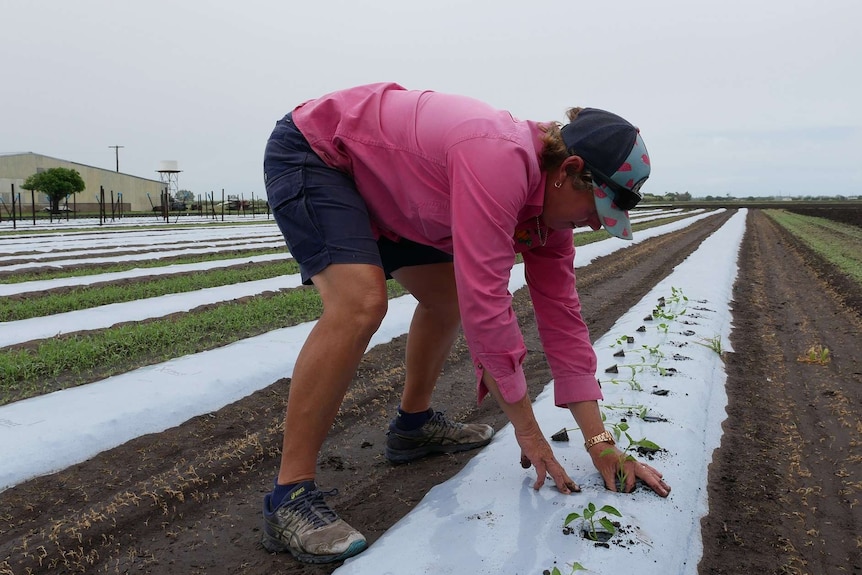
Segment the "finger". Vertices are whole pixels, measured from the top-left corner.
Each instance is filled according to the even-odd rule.
[[[635,473],[627,473],[625,484],[623,488],[625,493],[629,493],[633,491],[635,487],[637,477]]]
[[[582,492],[580,487],[577,483],[570,479],[566,480],[565,485],[568,489],[570,493],[578,493]]]
[[[638,476],[643,478],[642,475],[644,471],[650,472],[659,478],[659,479],[663,477],[662,473],[650,465],[645,463],[641,463],[638,472]]]
[[[658,495],[663,498],[668,496],[672,488],[664,481],[656,478],[652,478],[644,481],[649,488]]]
[[[533,486],[534,490],[539,490],[544,484],[547,473],[546,466],[542,463],[536,463],[535,466],[537,475],[537,479]]]
[[[551,476],[558,490],[562,493],[569,494],[574,490],[570,487],[575,483],[568,476],[565,472],[560,469],[559,471],[553,472]]]
[[[663,480],[662,474],[647,464],[639,464],[636,469],[637,476],[643,480],[647,485],[651,489],[657,494],[662,497],[667,497],[671,491],[671,487]]]
[[[647,481],[647,485],[657,494],[662,497],[667,497],[671,491],[671,487],[663,480],[659,478],[655,478],[651,481]]]
[[[617,492],[616,481],[616,474],[615,470],[608,471],[603,469],[601,472],[605,485],[606,489],[613,492]]]

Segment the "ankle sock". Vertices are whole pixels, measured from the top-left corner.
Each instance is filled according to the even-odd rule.
[[[428,410],[417,413],[408,413],[404,411],[399,407],[397,411],[396,424],[397,427],[405,431],[409,431],[417,429],[425,424],[434,414],[434,410],[430,408]]]
[[[271,497],[271,508],[275,509],[282,503],[285,498],[288,498],[291,493],[302,487],[305,487],[307,492],[316,488],[313,480],[304,481],[285,485],[278,484],[277,479]]]

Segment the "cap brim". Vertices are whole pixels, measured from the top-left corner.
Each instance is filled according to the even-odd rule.
[[[593,188],[597,213],[600,221],[605,230],[613,236],[617,237],[624,240],[633,240],[630,220],[627,212],[620,210],[613,202],[612,195],[607,192],[603,186],[594,185]]]

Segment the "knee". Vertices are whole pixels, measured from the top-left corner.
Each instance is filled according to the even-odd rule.
[[[334,305],[328,310],[324,306],[324,315],[330,310],[332,319],[339,322],[343,328],[353,330],[371,336],[379,327],[388,310],[388,301],[385,289],[381,291],[375,290],[352,294]]]
[[[388,299],[385,289],[380,293],[368,293],[363,296],[358,298],[356,304],[353,308],[353,314],[356,318],[359,327],[375,331],[379,328],[388,310]]]
[[[460,311],[457,298],[443,300],[432,302],[419,302],[418,307],[424,314],[442,324],[453,326],[457,328],[460,324]]]

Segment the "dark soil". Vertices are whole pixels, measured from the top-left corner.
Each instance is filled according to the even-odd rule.
[[[858,286],[846,281],[759,211],[752,211],[740,256],[740,269],[734,294],[734,329],[730,339],[735,353],[728,354],[728,413],[720,450],[715,453],[709,476],[709,515],[702,521],[704,553],[700,566],[701,575],[736,574],[862,574],[862,356],[859,337],[862,332],[862,308]],[[831,361],[823,365],[806,361],[810,347],[818,345],[830,349]]]
[[[855,226],[862,227],[862,205],[858,209],[848,209],[845,207],[810,207],[806,208],[796,207],[791,207],[788,211],[803,215],[828,219]]]
[[[734,353],[728,354],[728,414],[721,448],[714,454],[709,487],[711,514],[704,519],[702,574],[787,573],[860,573],[860,432],[860,373],[859,356],[860,310],[848,307],[817,273],[816,262],[758,212],[752,210],[742,258],[735,307]],[[158,434],[141,437],[56,474],[31,480],[0,494],[0,574],[48,573],[257,574],[327,574],[338,566],[305,566],[284,555],[270,555],[259,546],[262,496],[270,489],[278,462],[284,404],[290,383],[284,379],[238,402]],[[457,473],[473,454],[442,456],[395,467],[383,459],[384,430],[397,405],[404,374],[404,337],[374,349],[366,355],[320,456],[318,481],[323,489],[338,487],[341,493],[329,500],[342,517],[362,530],[372,544],[434,486]],[[579,291],[587,323],[596,339],[730,216],[729,212],[703,220],[685,230],[644,242],[578,270]],[[499,430],[507,421],[492,400],[476,406],[471,362],[463,340],[457,341],[435,391],[435,406],[457,420],[489,423]],[[529,351],[526,368],[530,393],[534,398],[551,378],[537,336],[528,294],[522,289],[514,299]],[[814,343],[829,347],[833,360],[824,366],[796,361]]]

